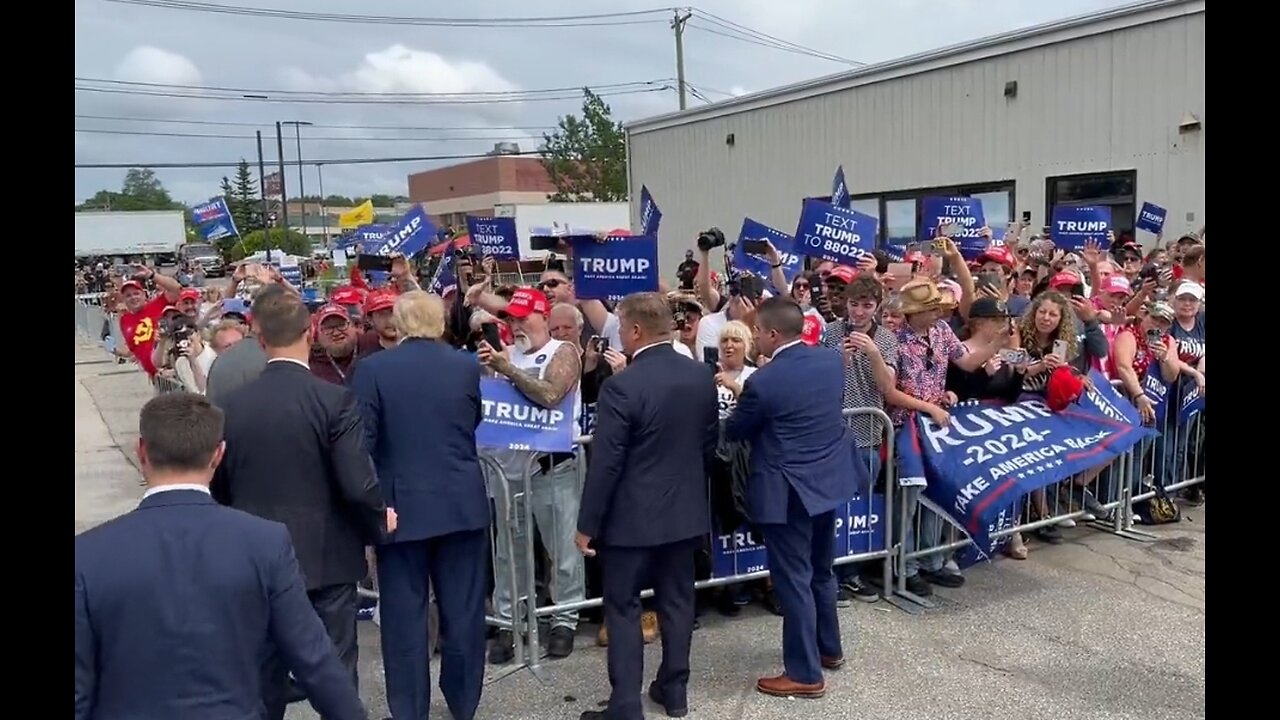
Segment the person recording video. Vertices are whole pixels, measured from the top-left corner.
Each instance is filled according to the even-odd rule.
[[[175,376],[190,393],[205,394],[208,372],[217,355],[204,341],[193,318],[175,307],[169,306],[163,311],[158,325],[159,339],[153,351],[153,361],[161,375]]]

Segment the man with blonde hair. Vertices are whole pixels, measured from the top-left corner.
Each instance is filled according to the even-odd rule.
[[[397,527],[377,549],[383,660],[389,709],[393,718],[426,718],[430,704],[428,617],[429,588],[433,589],[440,616],[442,656],[439,685],[454,718],[471,720],[480,700],[484,668],[489,503],[477,453],[475,432],[482,419],[479,365],[441,340],[446,322],[442,298],[418,289],[398,296],[391,316],[401,339],[399,345],[361,359],[351,380],[351,388],[360,401],[367,443],[390,508],[394,509]]]

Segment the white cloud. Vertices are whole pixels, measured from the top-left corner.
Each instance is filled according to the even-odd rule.
[[[114,78],[118,80],[173,85],[199,85],[202,78],[200,71],[192,61],[182,55],[151,46],[138,46],[129,51],[117,65],[114,71]]]
[[[515,91],[518,87],[484,62],[465,60],[450,60],[437,54],[396,44],[382,50],[366,54],[355,70],[333,77],[314,75],[300,68],[292,67],[283,70],[283,79],[292,89],[316,91],[337,90],[351,92],[386,93],[459,93]]]

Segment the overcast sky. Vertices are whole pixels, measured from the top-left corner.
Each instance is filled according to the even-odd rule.
[[[238,96],[286,91],[333,93],[491,93],[602,85],[617,118],[626,121],[675,110],[674,45],[668,12],[593,21],[616,23],[593,27],[444,27],[322,22],[174,10],[97,0],[76,0],[75,77],[116,82],[76,82],[110,92],[75,91],[75,129],[109,132],[75,133],[75,163],[222,163],[256,158],[254,129],[265,131],[268,161],[275,157],[274,124],[277,120],[310,121],[317,126],[301,130],[304,159],[416,157],[483,153],[501,139],[519,142],[522,150],[536,150],[540,129],[580,107],[580,99],[444,104],[415,95],[398,104],[265,102]],[[867,64],[1127,3],[1108,0],[705,0],[696,6],[714,16],[694,15],[685,34],[686,77],[690,86],[712,101],[846,70],[850,65],[750,43],[721,19],[809,48]],[[662,4],[643,0],[596,2],[492,0],[483,4],[370,0],[356,3],[327,0],[213,0],[219,4],[368,16],[486,18],[559,16],[650,10]],[[406,194],[408,173],[453,162],[446,160],[324,167],[326,194]],[[156,171],[177,200],[196,202],[217,194],[218,179],[231,169],[160,169]],[[75,169],[76,202],[101,189],[118,189],[124,169]],[[235,101],[155,95],[208,95],[210,91],[170,86],[232,88]],[[308,194],[317,193],[317,168],[308,166],[304,180]],[[297,193],[296,168],[287,175],[290,195]],[[296,157],[291,131],[285,157]],[[394,126],[413,129],[374,129],[350,126]]]

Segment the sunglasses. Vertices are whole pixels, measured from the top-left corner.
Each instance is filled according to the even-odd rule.
[[[810,290],[810,285],[806,282],[798,282],[793,284],[793,290],[799,291],[800,290]]]
[[[349,328],[350,324],[348,321],[342,320],[335,323],[325,323],[320,326],[321,331],[333,334],[338,333],[344,333]]]
[[[558,279],[550,279],[539,283],[538,289],[544,290],[556,288],[565,283]]]

